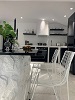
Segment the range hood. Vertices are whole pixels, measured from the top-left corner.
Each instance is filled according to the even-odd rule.
[[[47,23],[44,19],[43,21],[38,22],[37,27],[37,35],[44,36],[48,36],[49,34],[49,26],[48,21]]]

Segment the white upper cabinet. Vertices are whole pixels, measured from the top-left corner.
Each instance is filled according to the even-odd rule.
[[[45,36],[49,35],[49,26],[48,22],[47,22],[44,20],[37,23],[37,35],[47,35]]]

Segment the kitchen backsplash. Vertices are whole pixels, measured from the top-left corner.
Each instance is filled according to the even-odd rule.
[[[51,39],[52,41],[52,45],[55,46],[57,44],[55,43],[60,43],[60,45],[63,45],[63,43],[67,43],[67,36],[46,36],[48,37],[42,36],[31,36],[27,35],[29,36],[25,36],[25,40],[27,40],[34,45],[37,45],[37,43],[47,43],[47,45],[51,45]]]

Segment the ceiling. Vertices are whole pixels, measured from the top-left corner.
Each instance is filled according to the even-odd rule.
[[[42,0],[36,1],[38,0],[28,1],[30,0],[26,1],[27,0],[21,1],[20,0],[14,1],[6,1],[8,0],[2,1],[0,0],[0,21],[4,20],[9,21],[13,21],[14,19],[15,18],[16,18],[18,22],[34,22],[38,21],[42,19],[44,19],[50,22],[52,22],[52,19],[56,19],[53,21],[56,22],[66,25],[67,25],[68,19],[73,12],[75,12],[75,2],[72,1],[73,0],[68,0],[64,1],[60,0],[62,1],[60,2],[56,0],[57,1],[52,0],[54,1],[46,0]],[[70,10],[70,7],[73,7],[73,10]],[[68,17],[64,18],[64,16],[65,15]],[[23,19],[20,18],[22,15]],[[71,2],[68,2],[66,1],[70,1]]]
[[[75,2],[75,0],[0,0],[1,1],[55,1],[53,2],[57,1],[61,1],[59,2],[64,1],[68,1]]]

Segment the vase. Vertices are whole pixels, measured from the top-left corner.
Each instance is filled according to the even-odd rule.
[[[4,39],[3,37],[3,50],[1,51],[6,52],[12,52],[12,44],[8,38]]]

